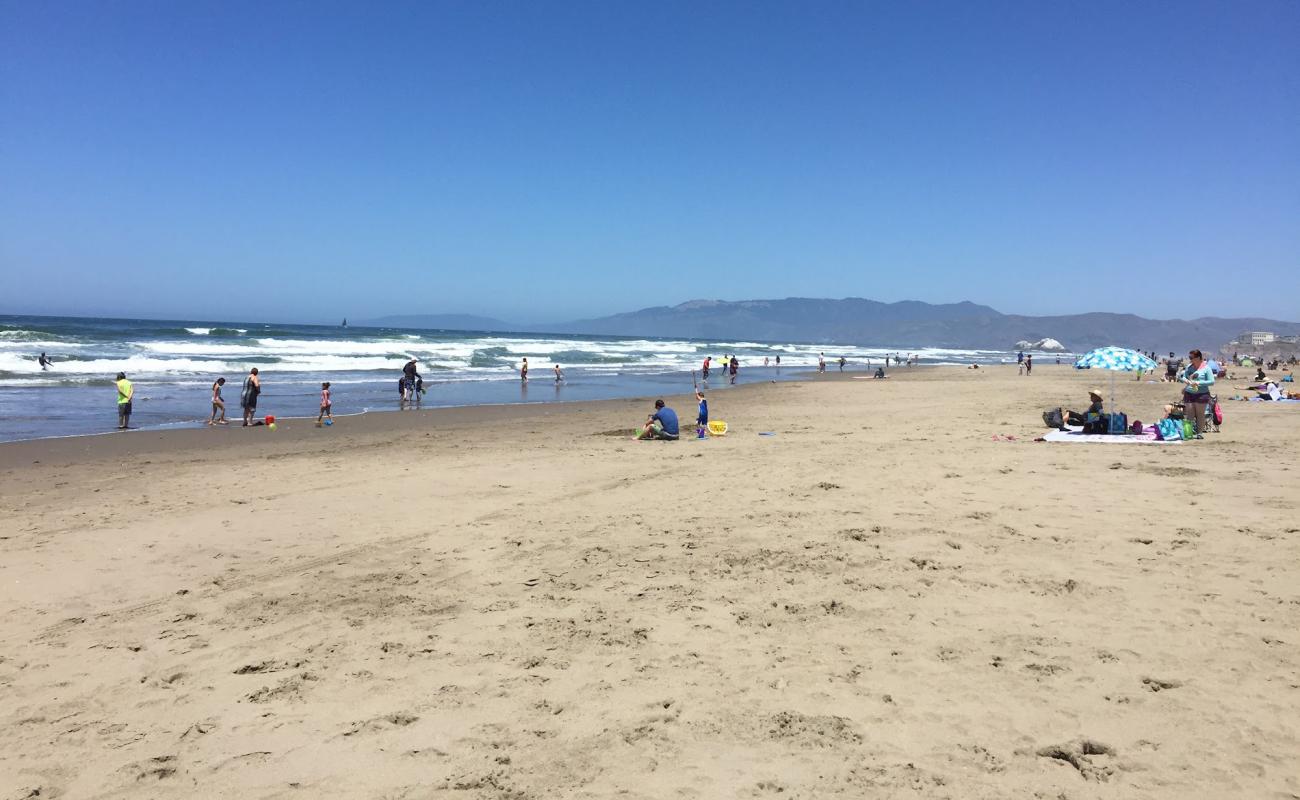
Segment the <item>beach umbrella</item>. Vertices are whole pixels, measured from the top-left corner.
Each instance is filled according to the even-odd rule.
[[[1075,363],[1075,369],[1103,369],[1111,371],[1111,404],[1114,405],[1114,388],[1115,382],[1114,373],[1124,371],[1144,371],[1156,369],[1156,362],[1137,351],[1126,348],[1110,346],[1092,350],[1080,357]]]

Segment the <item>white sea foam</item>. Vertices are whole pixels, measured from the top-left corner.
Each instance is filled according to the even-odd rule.
[[[184,329],[194,335],[209,335],[212,329],[203,327],[190,327]]]

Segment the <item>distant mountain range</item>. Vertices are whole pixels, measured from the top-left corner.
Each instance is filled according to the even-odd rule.
[[[834,299],[789,298],[778,300],[725,301],[699,300],[561,324],[518,325],[481,317],[450,315],[388,317],[367,323],[382,326],[684,338],[806,342],[908,348],[932,347],[1007,350],[1021,340],[1056,339],[1074,353],[1111,344],[1161,352],[1182,351],[1195,346],[1212,351],[1247,330],[1265,330],[1288,335],[1300,334],[1300,323],[1258,318],[1149,319],[1131,314],[1098,313],[1041,317],[1005,314],[975,303],[933,304],[916,301],[885,303],[858,298]]]

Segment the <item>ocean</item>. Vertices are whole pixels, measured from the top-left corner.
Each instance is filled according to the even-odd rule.
[[[239,424],[239,388],[250,367],[258,367],[264,384],[257,411],[286,418],[316,416],[321,381],[331,381],[335,416],[399,410],[398,382],[404,362],[417,357],[427,390],[422,407],[596,400],[691,391],[691,370],[698,370],[704,357],[735,354],[741,363],[738,384],[789,379],[816,366],[819,352],[825,352],[830,370],[841,355],[850,361],[849,369],[863,370],[890,354],[917,354],[921,364],[999,363],[1015,357],[1009,352],[742,341],[533,334],[232,322],[0,316],[0,441],[108,432],[116,427],[114,376],[124,371],[137,387],[131,424],[147,430],[202,426],[208,417],[210,388],[215,379],[224,375],[227,416]],[[524,385],[517,376],[522,358],[530,363],[530,380]],[[722,390],[729,385],[715,372],[709,389]],[[566,380],[556,385],[552,366],[560,364]],[[37,360],[43,352],[54,362],[44,371]]]

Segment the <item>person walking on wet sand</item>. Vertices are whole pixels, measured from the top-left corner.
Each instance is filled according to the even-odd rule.
[[[824,353],[820,353],[818,361],[818,373],[825,373],[826,367]]]
[[[324,382],[321,389],[320,410],[316,426],[321,427],[324,419],[328,417],[332,425],[332,406],[330,386],[330,382]]]
[[[730,379],[730,383],[734,385],[736,383],[739,367],[739,362],[736,356],[732,355],[729,363]]]
[[[228,423],[226,419],[226,410],[221,392],[225,382],[225,377],[220,377],[212,384],[211,407],[212,405],[210,418],[207,423],[210,426],[216,424],[224,425]],[[221,414],[218,419],[218,412]]]
[[[116,377],[118,420],[118,430],[126,430],[129,426],[129,418],[132,412],[132,403],[134,390],[132,384],[126,377],[125,373],[119,372]]]
[[[520,375],[521,381],[527,381],[528,377],[528,362],[526,357],[522,359],[522,363],[520,369]]]
[[[260,393],[260,381],[258,368],[253,367],[244,382],[241,394],[241,405],[243,413],[243,426],[247,427],[251,425],[257,407],[258,397]]]
[[[711,356],[706,356],[702,364],[702,380],[707,382],[710,374]]]
[[[847,362],[847,359],[841,355],[838,362],[839,371],[842,373]]]
[[[563,382],[564,378],[559,364],[555,364],[554,367],[555,383],[558,384]]]

